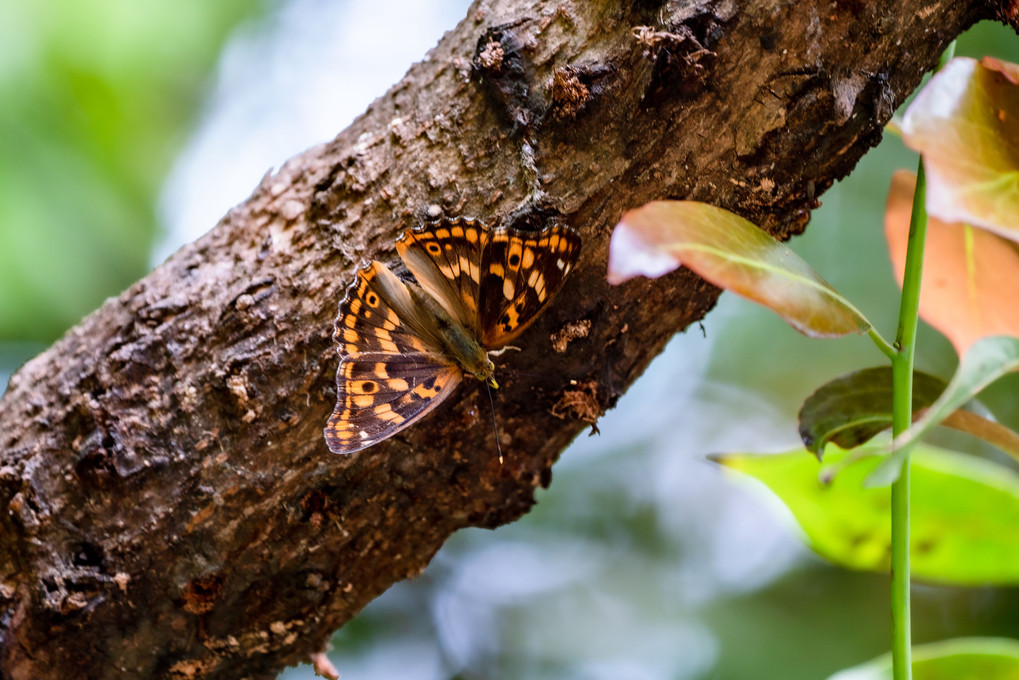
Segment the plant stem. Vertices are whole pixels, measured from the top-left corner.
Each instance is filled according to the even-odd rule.
[[[890,361],[894,361],[896,357],[897,353],[896,349],[891,345],[872,327],[872,328],[868,330],[868,335],[881,352],[887,356]]]
[[[926,188],[922,159],[918,165],[917,179],[911,215],[898,325],[895,346],[897,353],[892,359],[893,379],[893,437],[909,428],[912,418],[912,381],[924,247],[927,224],[925,201]],[[907,453],[899,478],[893,483],[891,491],[892,590],[891,597],[892,621],[892,663],[894,680],[911,680],[910,567],[910,481],[909,458]],[[954,41],[941,57],[939,69],[954,55]]]
[[[896,345],[898,352],[892,362],[893,380],[893,436],[909,428],[912,416],[912,379],[923,251],[927,220],[924,204],[925,188],[922,161],[919,165],[910,225]],[[891,488],[892,591],[891,595],[893,680],[909,680],[911,676],[911,665],[909,527],[910,479],[909,458],[907,454],[900,475]]]

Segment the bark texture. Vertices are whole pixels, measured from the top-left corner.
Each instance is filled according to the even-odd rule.
[[[609,232],[624,210],[663,197],[696,199],[731,208],[783,238],[803,230],[818,196],[880,138],[882,126],[954,36],[982,17],[1015,22],[1016,5],[973,0],[877,2],[810,0],[795,2],[717,0],[653,1],[479,0],[434,50],[337,139],[292,158],[208,233],[89,317],[13,377],[0,408],[0,674],[10,680],[53,678],[266,678],[324,648],[330,634],[395,581],[420,573],[450,533],[464,526],[496,527],[528,512],[536,486],[549,484],[552,464],[568,442],[627,388],[674,333],[701,317],[715,302],[716,291],[687,273],[610,288],[604,279]],[[374,257],[395,265],[394,237],[439,210],[527,228],[556,219],[573,226],[585,241],[580,265],[549,310],[499,362],[498,420],[505,465],[497,461],[485,395],[467,385],[421,424],[365,452],[340,458],[326,450],[321,431],[335,400],[336,349],[330,337],[337,306],[357,264]],[[548,378],[514,377],[514,369]]]

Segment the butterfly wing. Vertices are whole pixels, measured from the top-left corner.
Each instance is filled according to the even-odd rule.
[[[481,256],[491,231],[483,224],[475,220],[459,217],[443,219],[420,228],[406,231],[396,243],[397,249],[409,269],[423,289],[439,302],[451,317],[476,337],[480,336],[480,319],[478,307]]]
[[[341,354],[349,355],[364,352],[404,353],[410,352],[443,354],[442,344],[437,331],[413,301],[406,285],[401,281],[382,263],[374,261],[360,271],[340,305],[340,311],[335,323],[334,338],[340,345]]]
[[[334,337],[340,345],[341,360],[337,375],[337,404],[324,432],[329,449],[337,453],[349,453],[360,450],[391,436],[424,416],[450,394],[462,378],[462,370],[445,354],[433,323],[416,306],[406,285],[379,262],[373,262],[358,272],[343,301],[335,325]]]
[[[538,233],[530,233],[511,229],[492,231],[482,255],[479,293],[482,340],[486,349],[496,349],[509,343],[534,321],[560,289],[579,256],[581,243],[580,237],[566,226],[556,225]]]
[[[386,439],[421,419],[451,394],[463,376],[462,370],[439,355],[415,352],[410,353],[364,352],[343,357],[337,373],[337,405],[324,430],[326,442],[333,453],[354,453]]]

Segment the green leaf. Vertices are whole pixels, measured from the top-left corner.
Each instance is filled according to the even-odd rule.
[[[807,449],[819,457],[827,444],[831,442],[843,449],[855,448],[892,426],[892,370],[888,365],[849,373],[823,385],[804,401],[799,414],[799,433]],[[939,378],[920,372],[915,372],[913,383],[913,410],[918,410],[932,404],[945,389],[946,383]]]
[[[616,285],[636,276],[658,277],[683,265],[714,285],[729,290],[772,309],[801,333],[815,337],[833,337],[869,331],[871,325],[864,316],[825,281],[803,260],[752,223],[724,209],[693,201],[659,201],[625,213],[613,233],[610,245],[608,281]]]
[[[960,638],[912,647],[912,680],[1019,680],[1019,641],[1003,638]],[[886,654],[865,664],[834,674],[828,680],[892,680],[891,655]]]
[[[960,57],[952,60],[929,81],[906,111],[903,122],[904,142],[923,155],[927,186],[927,209],[931,215],[947,222],[964,222],[987,229],[1014,241],[1019,240],[1019,88],[1015,83],[1017,66],[994,60],[981,63],[971,58]]]
[[[1019,369],[1019,339],[1007,336],[995,336],[980,339],[973,343],[962,359],[955,375],[939,399],[933,403],[924,415],[893,440],[891,452],[880,464],[866,482],[868,486],[889,485],[897,479],[901,471],[902,464],[913,445],[952,413],[997,379],[1007,373]]]
[[[912,514],[912,573],[918,580],[963,585],[1019,583],[1019,481],[1019,475],[996,463],[920,444],[911,458]],[[829,485],[818,481],[818,462],[801,449],[774,455],[728,454],[714,458],[724,466],[754,478],[765,484],[790,510],[803,532],[807,545],[818,554],[836,564],[852,569],[885,572],[890,569],[890,488],[863,489],[862,482],[879,461],[870,457],[847,466]],[[832,446],[826,451],[826,457],[840,463],[849,453]]]

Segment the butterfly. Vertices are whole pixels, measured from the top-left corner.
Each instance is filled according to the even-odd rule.
[[[418,283],[405,283],[377,260],[360,269],[340,305],[333,336],[342,357],[337,371],[337,404],[323,432],[329,449],[336,453],[352,453],[376,444],[420,420],[448,397],[467,375],[498,388],[489,352],[505,347],[536,319],[559,290],[579,257],[581,239],[570,228],[556,225],[535,233],[511,229],[492,229],[477,220],[460,217],[442,219],[404,232],[395,243],[398,253]]]

